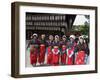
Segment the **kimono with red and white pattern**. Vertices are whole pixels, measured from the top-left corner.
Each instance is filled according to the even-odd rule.
[[[77,46],[77,52],[75,62],[75,64],[79,65],[77,64],[85,64],[85,58],[87,50],[86,52],[87,49],[85,48],[87,48],[86,43],[81,43],[83,44],[79,43]]]
[[[69,45],[69,46],[67,50],[67,64],[70,65],[74,64],[74,55],[73,57],[76,45],[76,43],[74,42],[70,44]]]
[[[76,65],[80,64],[84,64],[85,62],[84,63],[85,59],[85,52],[83,51],[79,51],[76,57],[75,64],[78,64]]]
[[[53,52],[52,59],[52,64],[54,65],[58,65],[59,64],[59,60],[60,50],[58,48],[54,48],[53,50],[52,48],[52,54]]]

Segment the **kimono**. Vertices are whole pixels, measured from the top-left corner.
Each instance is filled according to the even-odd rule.
[[[30,51],[30,63],[32,64],[36,64],[37,62],[37,55],[38,51],[33,47],[35,46],[32,46],[30,47],[35,49],[32,51],[32,48]]]
[[[38,51],[38,47],[39,41],[36,39],[32,39],[30,43],[30,64],[33,64],[31,65],[35,64],[36,66],[37,61]]]
[[[54,42],[54,46],[53,44],[54,48],[52,50],[52,54],[53,52],[52,57],[52,65],[59,65],[60,52],[59,48],[60,44],[59,42]],[[55,48],[55,46],[56,46],[56,47]]]
[[[47,41],[47,47],[48,45],[47,52],[47,64],[51,65],[52,63],[52,55],[53,55],[52,51],[53,41]]]
[[[75,56],[74,58],[75,53],[74,55],[75,51],[76,43],[74,42],[70,42],[68,43],[67,54],[67,64],[69,65],[73,65],[74,64],[74,60]]]
[[[80,64],[85,64],[84,59],[85,61],[85,52],[83,51],[79,51],[76,57],[75,64],[79,65]]]
[[[39,51],[40,49],[39,55],[39,57],[38,62],[41,63],[39,64],[44,63],[45,59],[46,47],[46,41],[44,40],[40,40],[40,48]]]
[[[53,52],[52,59],[52,65],[59,65],[59,60],[60,50],[58,48],[54,48],[53,50],[52,48],[52,54]]]
[[[61,62],[62,64],[66,64],[67,51],[66,50],[67,42],[66,41],[62,41],[61,44]]]
[[[75,62],[75,64],[79,65],[80,64],[85,64],[85,59],[87,51],[87,48],[85,43],[81,43],[83,44],[79,43],[77,46],[77,52]]]

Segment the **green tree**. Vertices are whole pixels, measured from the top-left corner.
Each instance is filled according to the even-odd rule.
[[[79,32],[80,30],[82,34],[85,35],[89,35],[89,25],[80,25]]]

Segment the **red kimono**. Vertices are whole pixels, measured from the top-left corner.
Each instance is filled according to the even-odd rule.
[[[71,56],[73,53],[73,49],[69,49],[67,53],[68,57],[67,55],[67,63],[68,65],[72,65],[73,63],[73,57]]]
[[[74,61],[74,56],[73,58],[75,47],[76,47],[76,43],[74,42],[69,44],[69,48],[67,50],[67,56],[68,54],[67,59],[67,64],[70,65],[74,64],[73,59]]]
[[[75,64],[85,64],[85,56],[87,51],[85,50],[87,49],[86,45],[87,47],[86,43],[82,42],[84,43],[80,43],[80,41],[77,46],[77,50],[78,50],[76,55]]]
[[[30,45],[30,63],[32,64],[36,64],[37,62],[37,56],[38,52],[37,54],[37,49],[35,49],[34,45]]]
[[[78,64],[76,65],[80,64],[84,64],[85,62],[84,63],[85,57],[85,52],[83,51],[79,51],[76,57],[75,64]]]
[[[47,57],[47,64],[52,64],[52,54],[53,56],[51,47],[48,47],[47,52],[48,52]]]
[[[53,50],[52,48],[52,54],[53,52],[52,59],[52,64],[54,65],[58,65],[59,63],[59,54],[60,52],[58,48],[54,48]]]
[[[46,48],[45,44],[41,44],[40,47],[40,52],[38,62],[40,63],[44,63],[45,59],[45,54]]]
[[[66,64],[66,60],[67,54],[66,47],[62,47],[61,59],[61,63],[64,64]]]

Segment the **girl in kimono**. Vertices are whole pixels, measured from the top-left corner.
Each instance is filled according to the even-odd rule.
[[[63,35],[61,43],[61,64],[65,65],[66,63],[67,51],[66,52],[67,47],[66,49],[67,43],[66,37],[67,36]]]
[[[46,47],[46,45],[45,34],[43,34],[41,35],[40,44],[40,48],[39,57],[38,61],[40,65],[43,65],[45,60]]]
[[[53,47],[52,52],[53,53],[52,58],[52,65],[59,65],[59,61],[60,53],[59,47],[60,45],[59,40],[59,36],[57,35],[56,34]]]
[[[37,34],[34,33],[32,37],[33,37],[31,41],[30,42],[30,63],[34,66],[36,66],[37,61],[38,51],[39,42],[37,38]]]
[[[77,52],[75,62],[75,64],[80,65],[81,64],[85,64],[85,59],[86,55],[88,52],[87,48],[88,50],[88,48],[85,42],[84,43],[84,39],[82,35],[81,37],[80,35],[79,40],[77,47]]]
[[[52,64],[52,53],[53,41],[53,36],[51,35],[50,34],[49,39],[47,42],[47,47],[48,45],[47,52],[47,64],[50,65]]]
[[[75,40],[75,36],[74,35],[70,35],[70,40],[67,45],[68,45],[67,50],[67,64],[69,65],[73,65],[74,63],[74,57],[75,53],[74,55],[75,51],[76,44]]]

